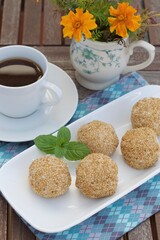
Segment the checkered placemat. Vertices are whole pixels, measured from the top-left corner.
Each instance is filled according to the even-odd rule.
[[[152,215],[160,210],[160,174],[159,174],[147,181],[147,182],[117,201],[81,223],[69,229],[62,232],[52,234],[48,234],[40,232],[35,229],[25,222],[38,239],[43,240],[65,240],[70,239],[87,240],[114,240],[118,238],[135,227],[142,222]],[[137,73],[133,73],[129,75],[122,78],[115,84],[109,87],[104,90],[98,91],[94,93],[90,96],[79,102],[79,104],[75,113],[70,122],[72,122],[79,118],[109,102],[137,88],[147,85],[147,82]],[[0,142],[0,166],[1,166],[10,159],[33,144],[33,142],[21,143],[10,143]]]

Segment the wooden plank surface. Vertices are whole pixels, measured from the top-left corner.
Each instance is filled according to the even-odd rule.
[[[146,51],[142,48],[135,48],[133,55],[130,58],[130,62],[129,64],[131,65],[136,63],[137,64],[144,62],[148,57],[148,55],[147,51]],[[155,56],[154,61],[146,68],[142,70],[151,71],[159,71],[160,69],[160,47],[157,47],[155,51]]]
[[[155,221],[157,233],[157,239],[160,239],[160,212],[159,212],[155,214]]]
[[[15,44],[18,42],[19,26],[20,14],[21,4],[21,0],[5,0],[4,2],[2,19],[1,36],[0,40],[0,44]]]
[[[156,240],[154,239],[153,239],[152,234],[151,226],[150,221],[149,219],[147,220],[143,223],[139,225],[139,226],[128,233],[128,239],[130,240]]]
[[[0,196],[0,239],[3,240],[7,240],[7,203],[1,195]]]
[[[35,0],[28,0],[30,1],[25,1],[23,12],[24,11],[23,29],[22,42],[22,43],[28,45],[40,45],[41,37],[41,14],[42,4],[41,0],[38,4]]]
[[[64,47],[56,46],[48,47],[35,47],[44,53],[47,57],[49,62],[56,62],[58,65],[59,66],[69,70],[69,69],[73,69],[73,67],[70,60],[69,51],[69,46],[62,46]],[[148,53],[142,48],[135,48],[134,53],[131,57],[130,60],[130,65],[137,64],[138,64],[144,61],[148,58]],[[156,50],[155,58],[151,65],[146,68],[145,70],[148,71],[159,71],[160,69],[160,47],[157,47]]]
[[[62,36],[60,23],[61,17],[61,13],[53,8],[53,3],[52,5],[50,1],[44,1],[44,13],[43,36],[43,45],[62,45]]]
[[[0,0],[0,40],[1,38],[1,34],[2,20],[2,16],[3,10],[2,12],[3,9],[2,0]]]
[[[8,240],[36,240],[36,238],[35,236],[22,221],[12,208],[9,205],[8,212],[8,231],[7,236],[8,234]]]
[[[158,46],[160,45],[160,24],[159,26],[151,27],[149,29],[149,37],[150,41],[153,45]],[[156,11],[154,12],[160,13],[160,0],[144,0],[145,7],[151,11]],[[160,23],[160,17],[155,17],[155,21]]]
[[[30,1],[22,0],[2,0],[0,6],[3,2],[3,15],[1,14],[2,10],[0,10],[0,28],[2,24],[0,44],[14,44],[18,43],[32,45],[69,45],[71,41],[67,39],[63,39],[62,34],[60,23],[61,17],[61,13],[56,11],[53,6],[49,0],[44,1],[40,0],[37,4],[35,0],[28,0]],[[134,0],[134,5],[141,9],[142,4],[150,10],[155,10],[160,13],[160,0],[140,0]],[[160,45],[160,26],[156,27],[149,27],[149,37],[152,44],[157,46]],[[157,18],[158,22],[160,22],[160,18]]]

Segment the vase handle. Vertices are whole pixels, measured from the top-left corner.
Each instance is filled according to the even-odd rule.
[[[155,47],[151,44],[145,41],[141,40],[137,41],[135,41],[130,44],[128,48],[128,53],[130,57],[133,53],[134,48],[137,47],[141,47],[147,50],[147,51],[149,55],[147,60],[140,64],[131,66],[127,66],[123,71],[122,74],[125,74],[131,72],[140,70],[145,68],[150,65],[153,61],[155,56]]]

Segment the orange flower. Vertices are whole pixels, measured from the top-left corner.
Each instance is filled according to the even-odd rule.
[[[62,20],[60,24],[64,26],[63,32],[63,36],[65,37],[74,38],[77,42],[81,40],[82,36],[82,34],[84,34],[86,38],[91,38],[91,34],[90,30],[96,29],[97,25],[95,22],[95,19],[93,19],[93,15],[91,14],[86,10],[86,12],[83,12],[83,9],[77,8],[75,13],[72,11],[70,11],[68,15],[62,17]]]
[[[109,17],[108,20],[110,24],[110,29],[111,33],[115,30],[116,30],[116,34],[124,38],[129,36],[127,30],[131,31],[132,32],[136,31],[141,25],[141,19],[140,15],[135,16],[137,15],[134,14],[138,11],[136,9],[131,6],[130,7],[128,2],[122,2],[124,3],[119,3],[117,9],[116,9],[111,6],[109,10],[111,16],[113,16],[114,17]]]

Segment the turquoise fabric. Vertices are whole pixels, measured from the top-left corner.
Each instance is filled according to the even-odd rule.
[[[81,223],[73,227],[62,232],[50,234],[43,233],[38,231],[31,226],[23,220],[31,230],[35,234],[38,239],[43,240],[68,240],[72,239],[85,240],[114,240],[118,238],[135,227],[142,222],[152,215],[160,210],[160,173],[142,185],[122,198],[117,201]],[[69,123],[70,123],[78,119],[100,107],[133,90],[148,84],[138,73],[135,72],[120,79],[118,82],[103,90],[94,92],[92,95],[79,102],[76,112],[72,118]],[[0,142],[0,166],[22,151],[34,144],[34,143],[33,142],[19,143],[10,143]]]

